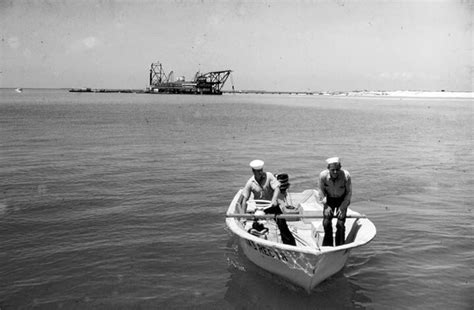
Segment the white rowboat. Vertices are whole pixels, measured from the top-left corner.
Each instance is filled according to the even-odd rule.
[[[277,226],[274,220],[275,215],[256,215],[251,213],[260,208],[249,199],[246,215],[241,211],[240,204],[242,198],[241,189],[234,197],[228,208],[226,216],[226,225],[238,239],[239,244],[247,258],[259,267],[279,276],[309,292],[320,283],[341,270],[347,261],[351,249],[362,246],[370,242],[376,236],[376,229],[373,223],[364,216],[350,209],[347,210],[345,241],[345,245],[330,247],[321,245],[324,237],[324,230],[322,226],[323,207],[320,203],[318,192],[310,189],[300,193],[289,193],[288,201],[297,208],[293,210],[285,210],[278,218],[286,218],[288,226],[296,240],[297,246],[288,245],[282,243]],[[254,219],[258,219],[268,230],[267,234],[257,235],[250,233]],[[333,219],[333,232],[337,231],[335,227],[336,219]]]

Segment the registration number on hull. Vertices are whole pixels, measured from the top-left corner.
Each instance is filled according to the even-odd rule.
[[[264,255],[284,262],[288,262],[288,258],[287,257],[284,253],[277,250],[273,248],[267,247],[260,244],[258,244],[250,240],[246,240],[247,244],[255,250]]]

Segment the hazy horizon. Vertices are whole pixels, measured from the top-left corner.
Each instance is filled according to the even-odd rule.
[[[232,84],[239,90],[292,91],[410,90],[431,91],[473,91],[472,24],[473,3],[469,1],[337,1],[330,1],[134,1],[35,1],[4,1],[0,3],[0,25],[2,36],[0,47],[0,88],[69,88],[144,89],[148,84],[148,75],[151,62],[161,62],[166,72],[174,71],[174,77],[183,76],[190,81],[197,71],[233,70],[232,78],[227,81],[224,90],[229,90]]]

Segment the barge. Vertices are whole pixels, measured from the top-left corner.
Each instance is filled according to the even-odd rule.
[[[217,95],[221,95],[223,86],[229,77],[232,71],[230,70],[215,71],[204,73],[197,72],[193,80],[191,81],[186,81],[185,77],[179,77],[175,80],[173,71],[167,74],[165,72],[161,63],[151,63],[149,78],[149,86],[145,92],[150,93],[181,94],[194,94]]]

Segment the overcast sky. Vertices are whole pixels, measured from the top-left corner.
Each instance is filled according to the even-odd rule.
[[[366,1],[237,1],[86,1],[82,0],[60,1],[14,1],[0,0],[0,87],[40,87],[145,88],[148,84],[148,73],[152,62],[161,62],[166,72],[173,70],[175,75],[192,79],[197,71],[233,70],[232,79],[227,81],[225,89],[229,89],[232,81],[236,89],[284,90],[292,91],[359,90],[432,90],[473,91],[473,0]]]

